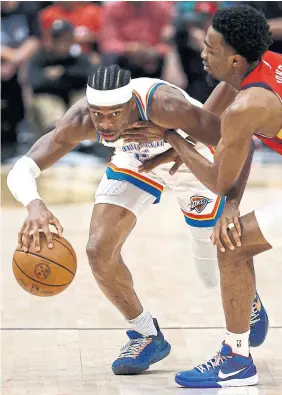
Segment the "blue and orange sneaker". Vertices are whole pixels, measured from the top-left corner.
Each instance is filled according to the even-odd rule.
[[[133,330],[129,330],[126,332],[130,340],[121,350],[119,357],[113,362],[112,367],[114,374],[119,375],[123,375],[138,374],[148,369],[150,365],[163,359],[169,355],[171,348],[170,344],[165,340],[163,335],[160,330],[156,319],[154,319],[154,324],[157,330],[157,335],[155,336],[144,337],[139,333]]]
[[[245,357],[237,354],[233,354],[230,346],[224,343],[223,344],[222,349],[216,356],[205,363],[196,367],[192,370],[178,373],[175,378],[176,383],[184,387],[191,388],[212,388],[235,387],[248,386],[258,384],[258,377],[256,369],[251,356]]]
[[[258,347],[264,342],[268,332],[269,322],[267,313],[259,297],[258,293],[256,293],[255,300],[254,298],[250,322],[250,332],[249,341],[251,347]]]

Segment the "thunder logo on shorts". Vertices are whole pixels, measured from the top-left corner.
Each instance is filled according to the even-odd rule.
[[[213,200],[203,196],[192,196],[190,199],[191,203],[190,208],[190,212],[195,210],[197,213],[201,213],[205,209],[207,205],[213,201]]]

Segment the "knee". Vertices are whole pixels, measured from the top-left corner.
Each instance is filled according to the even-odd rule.
[[[105,240],[102,236],[95,235],[91,235],[89,239],[86,247],[86,251],[88,258],[89,263],[91,268],[94,275],[99,278],[103,278],[108,271],[108,267],[112,260],[113,253],[111,245],[107,242]]]

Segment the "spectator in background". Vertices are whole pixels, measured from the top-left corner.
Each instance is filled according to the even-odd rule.
[[[2,85],[1,102],[1,140],[3,145],[8,144],[12,147],[15,146],[17,139],[17,130],[19,123],[24,117],[24,110],[22,88],[19,82],[19,70],[38,49],[40,45],[39,36],[40,33],[37,27],[36,11],[28,2],[1,1],[1,81]]]
[[[218,3],[216,2],[180,2],[176,5],[180,12],[175,22],[175,41],[176,49],[178,53],[182,68],[187,78],[188,84],[186,88],[184,88],[190,96],[204,103],[212,92],[217,83],[214,80],[213,84],[208,84],[206,79],[207,75],[203,68],[201,55],[204,45],[204,39],[208,28],[211,23],[212,17],[217,9]]]
[[[106,66],[115,63],[122,67],[130,70],[133,78],[146,77],[160,78],[165,57],[170,48],[164,41],[166,30],[172,23],[173,11],[173,2],[137,1],[133,2],[129,1],[119,1],[105,4],[104,9],[104,22],[101,34],[101,51],[103,54],[103,61]]]
[[[66,21],[58,20],[53,23],[51,31],[51,47],[45,47],[35,54],[30,62],[28,72],[29,81],[34,95],[33,106],[38,117],[41,134],[45,133],[53,129],[56,124],[70,106],[85,95],[85,88],[88,74],[92,71],[92,67],[88,57],[82,54],[80,46],[74,42],[74,29],[72,25]]]
[[[247,1],[243,4],[247,4],[253,7],[262,11],[265,15],[268,20],[272,33],[273,43],[269,49],[275,52],[282,53],[282,1]]]
[[[83,51],[89,53],[98,51],[99,43],[99,36],[103,18],[103,7],[86,1],[78,2],[80,1],[63,1],[59,2],[54,2],[54,4],[41,11],[39,15],[40,26],[44,40],[50,39],[50,31],[54,21],[59,19],[66,20],[74,26],[74,38],[75,42],[82,45]]]

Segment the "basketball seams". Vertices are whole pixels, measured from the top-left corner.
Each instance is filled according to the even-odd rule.
[[[54,237],[52,238],[60,244],[64,246],[71,254],[75,260],[77,260],[74,250],[73,251],[65,244],[61,242],[59,238],[52,236]],[[66,242],[70,245],[71,247],[70,243]],[[67,241],[66,239],[63,240]]]
[[[69,285],[72,281],[72,279],[70,282],[63,284],[53,285],[55,284],[47,284],[39,281],[31,277],[22,270],[19,266],[14,258],[13,259],[13,263],[14,261],[17,267],[25,276],[31,280],[36,282],[40,284],[45,286],[56,287],[60,287]],[[21,250],[17,250],[15,251],[19,251]]]
[[[62,265],[46,257],[42,256],[38,254],[33,253],[28,251],[28,254],[35,256],[50,262],[51,263],[56,265],[66,270],[74,276],[75,276],[75,273],[74,273],[69,269]],[[27,254],[21,250],[17,249],[16,250],[15,252],[20,252],[24,254]]]

